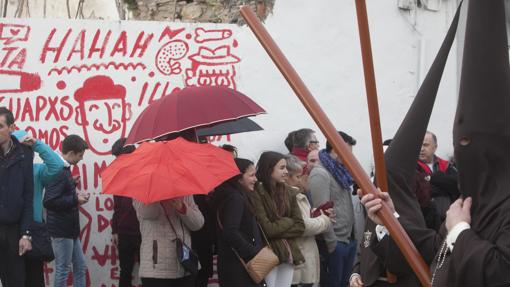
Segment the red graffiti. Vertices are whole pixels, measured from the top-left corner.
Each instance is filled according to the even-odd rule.
[[[94,163],[94,188],[98,188],[99,186],[100,173],[107,168],[107,163],[103,160],[100,166],[98,163]],[[112,205],[113,207],[113,204]]]
[[[82,244],[82,249],[84,254],[85,254],[87,249],[90,242],[90,237],[92,229],[92,223],[93,219],[90,213],[82,206],[80,206],[79,209],[80,213],[85,217],[85,224],[83,224],[81,229],[80,236],[80,240]]]
[[[54,269],[50,267],[48,263],[46,262],[44,262],[43,269],[44,276],[46,284],[44,285],[48,286],[50,281],[50,277],[49,275],[53,273]]]
[[[222,141],[224,136],[227,138],[225,139],[227,142],[231,142],[231,135],[229,134],[225,135],[220,135],[210,136],[206,136],[208,143],[211,143],[218,142]]]
[[[118,35],[112,47],[109,47],[112,31],[108,30],[102,44],[98,44],[100,36],[100,30],[96,30],[93,38],[90,42],[86,40],[88,35],[86,30],[82,30],[76,35],[72,46],[68,42],[69,38],[73,32],[72,28],[68,28],[65,34],[61,37],[57,39],[57,28],[53,28],[47,38],[42,49],[40,56],[40,61],[44,64],[52,54],[53,58],[49,60],[57,64],[61,59],[62,53],[68,56],[64,58],[68,61],[77,59],[81,61],[86,59],[90,59],[96,54],[100,60],[103,58],[107,51],[109,51],[108,56],[113,57],[120,56],[125,57],[129,55],[130,58],[137,57],[142,59],[154,36],[154,33],[146,33],[143,31],[139,32],[135,40],[130,44],[127,32],[123,31]]]
[[[110,272],[110,278],[115,280],[119,280],[120,278],[120,274],[119,274],[120,272],[118,267],[113,267]]]
[[[19,93],[32,91],[37,90],[41,87],[41,81],[40,77],[36,74],[27,73],[25,72],[4,70],[0,70],[0,82],[2,83],[2,87],[0,89],[0,93]]]
[[[69,127],[65,125],[61,126],[47,129],[35,128],[37,127],[27,126],[25,129],[31,136],[40,140],[51,147],[54,150],[59,150],[61,143],[68,134]]]
[[[81,191],[87,191],[92,186],[94,191],[101,187],[99,185],[100,179],[100,172],[106,168],[108,163],[104,159],[99,162],[85,162],[78,165],[73,165],[72,170],[73,174],[81,176],[81,180],[77,186],[77,189]],[[103,206],[96,202],[97,211],[103,211],[102,208],[106,208],[107,212],[113,210],[113,199],[107,199]],[[88,180],[93,179],[92,185]],[[90,174],[92,177],[88,178]],[[87,157],[87,154],[84,156]],[[97,202],[99,199],[96,199]]]
[[[189,50],[189,47],[187,43],[181,40],[175,40],[167,43],[160,48],[157,53],[156,58],[156,67],[161,73],[165,75],[180,74],[182,71],[180,60],[185,57]]]
[[[180,88],[179,87],[175,87],[171,89],[170,84],[170,82],[166,82],[163,87],[160,82],[156,82],[152,88],[152,90],[148,99],[147,104],[151,104],[154,101],[161,98],[169,95],[175,92],[180,90]],[[146,104],[145,101],[146,96],[148,93],[150,83],[149,82],[145,82],[142,87],[140,94],[140,96],[138,102],[138,106],[142,106],[142,105]],[[160,87],[162,87],[161,93],[160,91]],[[169,91],[169,87],[171,90]]]
[[[75,124],[82,126],[84,137],[88,144],[91,151],[99,155],[105,155],[110,154],[110,150],[111,144],[118,139],[125,136],[126,128],[126,122],[131,118],[131,105],[126,102],[126,90],[124,86],[115,84],[110,77],[102,75],[98,75],[85,80],[83,86],[76,90],[74,94],[74,98],[77,102]]]
[[[15,67],[20,70],[23,69],[26,59],[26,53],[27,53],[25,48],[9,47],[3,47],[0,51],[0,68],[5,68],[12,69]]]
[[[53,68],[48,72],[48,75],[55,74],[60,75],[64,72],[70,74],[74,71],[79,73],[83,71],[83,70],[87,71],[96,70],[96,71],[103,70],[108,70],[112,68],[117,71],[119,70],[123,70],[127,71],[131,69],[133,71],[139,68],[143,70],[146,70],[146,65],[142,63],[116,63],[112,61],[107,63],[95,64],[87,65],[89,64],[76,65],[71,67]]]
[[[112,265],[116,265],[118,256],[117,255],[117,249],[109,245],[105,245],[101,254],[94,245],[92,248],[93,255],[91,257],[92,260],[95,260],[102,268],[109,261]]]
[[[195,31],[195,36],[194,40],[198,43],[202,43],[210,41],[220,41],[225,40],[231,37],[233,34],[232,30],[228,29],[219,29],[207,30],[203,28],[196,28]]]
[[[27,25],[15,24],[0,23],[0,41],[4,41],[4,45],[9,45],[15,42],[27,42],[31,28]]]
[[[117,287],[120,273],[117,247],[110,243],[113,206],[113,197],[101,194],[101,183],[100,174],[107,166],[112,158],[110,151],[113,142],[126,135],[126,130],[132,117],[131,105],[137,105],[133,111],[140,112],[145,106],[186,86],[216,85],[234,88],[237,65],[240,61],[237,48],[238,44],[231,29],[220,29],[213,26],[196,27],[179,27],[164,25],[159,28],[131,26],[132,24],[84,25],[78,22],[71,25],[62,25],[58,22],[52,22],[48,25],[34,26],[17,27],[0,23],[0,105],[10,108],[21,128],[43,141],[55,150],[60,150],[62,142],[68,134],[78,134],[86,140],[90,148],[85,154],[84,161],[72,167],[72,174],[82,176],[76,189],[95,197],[79,208],[81,228],[80,239],[89,270],[87,274],[87,286]],[[47,286],[53,279],[54,265],[44,264],[44,275]],[[208,142],[231,142],[231,135],[207,137]],[[72,286],[72,276],[69,276],[68,286]],[[28,38],[29,32],[38,36]]]
[[[74,273],[70,272],[66,281],[66,285],[72,287],[73,285],[73,274]],[[86,279],[85,286],[91,286],[90,275],[90,270],[87,269],[85,279]]]
[[[97,230],[100,234],[101,233],[109,227],[111,221],[104,216],[102,215],[97,215],[97,223],[98,227]]]
[[[74,175],[80,175],[80,180],[77,184],[77,190],[82,191],[86,191],[88,188],[88,174],[87,170],[86,165],[85,163],[82,163],[81,168],[81,172],[80,174],[80,169],[78,166],[78,165],[73,166],[72,173]]]
[[[96,210],[97,212],[101,212],[106,210],[109,211],[113,211],[114,207],[114,203],[113,198],[109,197],[106,198],[102,204],[98,196],[96,199],[96,206],[95,204]]]
[[[178,30],[172,30],[168,25],[163,31],[161,34],[159,39],[158,42],[161,42],[162,39],[166,37],[171,40],[172,39],[179,34],[185,30],[184,28],[176,29]]]
[[[68,100],[70,100],[69,96],[55,97],[50,97],[38,96],[34,98],[30,97],[24,99],[11,97],[7,98],[8,103],[3,103],[7,99],[1,96],[0,99],[0,105],[6,105],[13,113],[16,120],[35,122],[42,121],[40,120],[49,121],[51,120],[56,121],[67,121],[73,117],[73,107]]]
[[[230,46],[225,45],[214,49],[210,49],[204,46],[200,46],[198,53],[191,55],[188,57],[192,62],[192,68],[186,70],[186,84],[189,86],[223,86],[235,89],[235,64],[240,62],[240,58],[230,53]]]

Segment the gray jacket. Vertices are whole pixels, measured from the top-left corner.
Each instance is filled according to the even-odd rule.
[[[351,199],[351,190],[345,190],[341,188],[330,173],[321,165],[317,165],[312,170],[309,177],[309,186],[312,199],[313,207],[317,207],[328,201],[333,201],[334,205],[334,212],[336,215],[336,222],[332,223],[331,227],[326,230],[322,235],[330,252],[334,250],[338,241],[347,243],[352,239],[355,220],[353,206]]]

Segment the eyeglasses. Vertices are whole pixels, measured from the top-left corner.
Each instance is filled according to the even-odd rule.
[[[309,141],[309,144],[319,144],[319,141]]]

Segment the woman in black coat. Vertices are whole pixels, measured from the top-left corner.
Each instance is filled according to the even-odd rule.
[[[214,193],[214,201],[216,209],[217,223],[218,269],[219,283],[221,287],[246,287],[265,286],[265,284],[257,284],[253,282],[240,261],[235,252],[246,262],[252,259],[263,247],[263,243],[258,225],[255,216],[252,211],[248,198],[248,193],[253,191],[254,185],[256,181],[255,168],[251,161],[245,159],[235,158],[236,163],[241,172],[241,174],[230,179],[217,187]]]

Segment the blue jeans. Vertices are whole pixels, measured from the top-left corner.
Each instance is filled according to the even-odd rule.
[[[356,248],[357,244],[355,240],[353,240],[348,243],[341,242],[337,242],[336,248],[332,253],[328,253],[326,248],[321,250],[323,254],[326,260],[327,268],[327,278],[325,286],[330,287],[344,287],[349,286],[348,281],[351,274],[354,261],[356,253]],[[328,254],[323,253],[324,251]]]
[[[54,287],[67,287],[67,279],[72,267],[73,273],[73,287],[86,287],[86,271],[87,269],[80,241],[79,239],[57,238],[52,238],[52,245],[55,256],[55,274]]]

